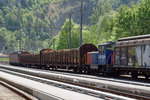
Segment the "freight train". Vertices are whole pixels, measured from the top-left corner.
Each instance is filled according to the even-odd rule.
[[[137,78],[140,74],[144,76],[148,79],[150,75],[150,35],[143,35],[141,36],[136,36],[132,37],[122,38],[115,42],[110,42],[98,45],[98,49],[95,45],[91,44],[85,44],[78,48],[71,49],[59,50],[45,49],[41,50],[39,54],[31,54],[28,52],[19,52],[10,54],[9,59],[10,57],[10,64],[15,65],[21,65],[27,67],[35,66],[36,68],[57,70],[58,68],[61,69],[65,69],[72,70],[76,73],[83,73],[87,74],[96,73],[101,73],[105,75],[113,75],[117,76],[123,74],[130,74],[133,78]]]

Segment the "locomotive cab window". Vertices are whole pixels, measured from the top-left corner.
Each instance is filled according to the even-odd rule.
[[[106,50],[108,51],[112,51],[113,49],[113,45],[107,45]]]
[[[99,46],[99,53],[104,54],[104,46]]]

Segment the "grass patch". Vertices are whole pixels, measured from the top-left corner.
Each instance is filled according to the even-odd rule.
[[[9,58],[0,57],[0,61],[9,62]]]

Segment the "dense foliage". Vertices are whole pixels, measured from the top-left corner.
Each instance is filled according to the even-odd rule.
[[[69,27],[69,20],[66,20],[65,24],[62,26],[62,31],[60,31],[56,37],[54,37],[56,45],[56,47],[55,45],[56,49],[68,49],[69,45],[69,41],[68,43],[69,39],[68,37],[69,35],[69,29],[68,31]],[[79,25],[74,23],[72,19],[71,24],[71,48],[75,48],[79,47],[80,41],[80,27]],[[92,40],[89,38],[90,34],[90,32],[86,30],[83,30],[83,44],[87,43],[91,43],[90,41]],[[51,48],[53,48],[52,46],[51,44]]]
[[[149,18],[150,14],[150,0],[143,0],[142,2],[137,4],[137,5],[132,4],[131,7],[125,6],[121,6],[121,7],[118,12],[116,19],[116,29],[117,27],[116,32],[117,33],[116,36],[117,38],[121,37],[132,36],[140,35],[149,34],[150,30],[149,25],[150,27],[150,16]]]
[[[74,8],[77,12],[80,6],[76,7],[75,4],[79,6],[79,1],[71,0],[2,0],[0,3],[0,51],[4,51],[6,48],[8,53],[21,50],[27,50],[31,52],[37,52],[43,48],[53,47],[53,41],[55,38],[56,49],[68,49],[69,25],[69,20],[64,21],[68,17],[64,16]],[[91,14],[86,10],[83,15],[84,19],[83,32],[83,44],[88,43],[92,43],[96,45],[102,43],[109,41],[114,41],[121,37],[133,36],[138,35],[149,34],[150,30],[149,25],[150,27],[150,1],[148,0],[86,0],[89,2],[85,2],[86,7],[89,11],[90,6],[94,10]],[[80,19],[80,13],[75,12],[72,16],[73,19],[71,23],[72,28],[71,33],[71,48],[79,47],[80,31],[80,27],[79,23]],[[92,24],[86,20],[89,15],[91,16],[90,18]],[[75,6],[66,6],[70,4]],[[55,27],[52,25],[56,25]],[[63,27],[62,23],[64,24]],[[62,26],[61,28],[58,27]]]
[[[58,0],[15,0],[2,0],[4,1],[0,1],[0,28],[0,51],[4,51],[4,48],[7,47],[7,51],[8,53],[21,50],[27,50],[31,52],[33,51],[34,52],[38,51],[43,48],[47,48],[50,40],[52,37],[51,29],[49,27],[53,21],[53,18],[51,17],[47,17],[47,14],[49,9],[49,5],[51,2],[54,3],[54,1],[60,1]]]
[[[91,20],[93,24],[94,25],[90,26],[85,27],[89,30],[85,33],[89,33],[85,35],[83,35],[83,41],[86,36],[89,39],[84,43],[92,43],[96,45],[102,43],[110,41],[115,41],[119,38],[123,37],[134,36],[140,35],[149,34],[150,30],[149,25],[150,27],[150,5],[150,1],[148,0],[142,0],[140,3],[140,0],[102,0],[98,0],[96,8],[93,9],[93,13],[91,17]],[[119,6],[120,5],[122,5],[118,8],[115,8]],[[67,36],[66,38],[68,38]],[[64,43],[63,45],[65,45]]]

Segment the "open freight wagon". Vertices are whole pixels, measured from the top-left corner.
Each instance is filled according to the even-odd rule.
[[[41,67],[47,69],[51,68],[55,69],[59,68],[64,69],[73,69],[74,72],[80,71],[78,72],[82,71],[87,62],[86,63],[87,59],[87,52],[97,51],[97,47],[92,44],[85,44],[81,46],[82,47],[72,49],[58,50],[50,50],[47,52],[42,52],[40,53],[41,57]]]

